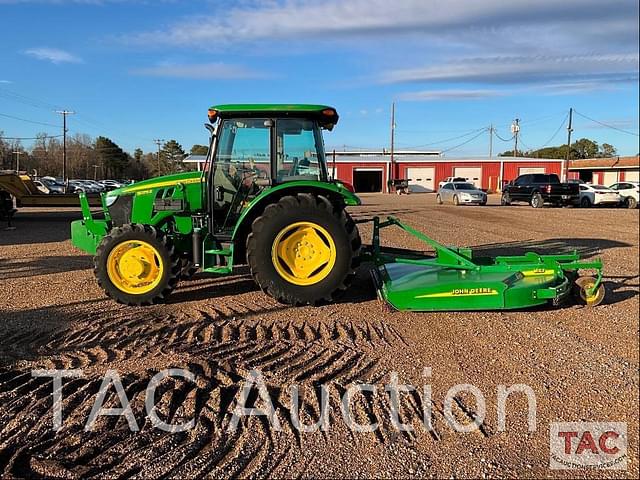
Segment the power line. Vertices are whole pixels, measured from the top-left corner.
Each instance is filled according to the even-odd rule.
[[[31,97],[16,93],[6,89],[5,87],[0,90],[0,96],[7,98],[14,101],[38,108],[49,110],[55,110],[60,108],[59,106]]]
[[[1,135],[0,136],[0,140],[36,140],[44,138],[44,139],[53,138],[59,138],[63,136],[64,135],[47,135],[36,137],[9,137]]]
[[[6,114],[0,113],[0,116],[33,124],[34,124],[53,127],[59,127],[59,125],[30,120],[10,115]]]
[[[554,133],[540,148],[543,148],[549,145],[555,138],[564,126],[568,117],[568,112],[564,117],[562,121],[562,122]]]
[[[534,119],[530,120],[521,120],[520,123],[522,125],[529,125],[538,123],[551,119],[556,118],[564,113],[562,111],[561,113],[557,113],[548,115]]]
[[[478,132],[483,132],[487,130],[486,126],[481,128],[469,131],[465,134],[436,141],[424,144],[411,146],[405,148],[418,148],[423,147],[445,143],[463,138]]]
[[[620,132],[635,136],[640,136],[640,134],[622,129],[619,128],[591,118],[575,110],[574,109],[574,113],[586,119],[603,126]]]
[[[512,138],[506,139],[502,138],[497,132],[497,131],[494,127],[493,131],[494,135],[500,140],[504,142],[511,142],[514,138],[514,136],[510,137]]]
[[[486,128],[483,128],[478,134],[462,143],[453,147],[443,150],[440,153],[442,154],[452,150],[456,149],[469,143],[482,135],[486,132]]]
[[[522,134],[519,135],[519,140],[518,140],[520,144],[524,147],[525,147],[526,151],[530,152],[534,150],[533,148],[523,142],[522,138]]]

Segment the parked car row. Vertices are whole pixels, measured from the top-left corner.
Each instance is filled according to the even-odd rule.
[[[503,187],[501,205],[509,205],[520,202],[527,203],[536,208],[541,208],[545,205],[562,206],[579,206],[585,208],[598,205],[621,206],[629,208],[637,208],[639,200],[640,183],[635,181],[619,182],[609,187],[602,185],[593,185],[578,181],[561,182],[557,174],[523,174]],[[437,204],[451,203],[455,205],[470,204],[485,205],[487,201],[487,193],[464,179],[450,176],[446,181],[441,183],[436,196]]]
[[[73,179],[68,181],[67,193],[84,193],[95,194],[110,191],[125,186],[128,182],[112,180],[103,180]],[[53,177],[42,177],[33,181],[36,186],[42,193],[49,194],[60,194],[64,193],[65,189],[64,183],[61,179],[57,179]]]

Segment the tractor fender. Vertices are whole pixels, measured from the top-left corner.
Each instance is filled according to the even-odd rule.
[[[333,202],[339,202],[347,206],[356,206],[361,204],[360,198],[338,182],[332,183],[302,180],[287,182],[264,190],[252,200],[251,204],[243,211],[237,222],[232,234],[232,238],[236,248],[235,252],[238,256],[242,256],[244,251],[244,241],[240,240],[247,237],[253,222],[264,210],[267,206],[278,201],[281,198],[288,195],[295,195],[299,193],[311,193],[324,196],[328,198]]]

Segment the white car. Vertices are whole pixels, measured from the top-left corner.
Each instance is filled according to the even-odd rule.
[[[45,194],[49,194],[49,190],[41,181],[37,180],[33,180],[33,183],[41,193]]]
[[[621,197],[617,192],[603,185],[594,185],[582,183],[580,185],[580,206],[586,208],[596,205],[619,205],[621,202]]]
[[[476,187],[472,183],[464,182],[450,182],[444,184],[438,191],[436,197],[436,201],[439,205],[450,202],[457,206],[463,204],[469,204],[486,205],[487,201],[487,197],[486,193]]]
[[[467,182],[468,178],[451,176],[450,177],[446,177],[444,180],[439,182],[438,187],[439,189],[443,187],[446,183],[461,182]]]
[[[640,182],[634,181],[623,181],[612,185],[608,188],[615,191],[620,195],[622,204],[629,208],[635,208],[638,206],[640,189]]]

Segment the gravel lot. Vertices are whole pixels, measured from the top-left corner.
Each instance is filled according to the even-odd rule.
[[[179,286],[167,305],[134,309],[107,300],[94,281],[91,259],[73,248],[68,238],[69,222],[79,216],[75,211],[22,210],[15,219],[16,231],[0,230],[0,470],[4,477],[170,476],[377,477],[638,477],[639,301],[638,211],[619,209],[533,209],[527,206],[500,207],[495,196],[486,207],[437,206],[432,195],[364,195],[365,205],[350,210],[355,217],[392,214],[444,243],[473,246],[487,254],[514,254],[532,249],[547,254],[577,250],[586,257],[600,256],[604,260],[607,296],[603,305],[592,309],[574,306],[513,312],[448,313],[393,313],[381,308],[372,290],[367,265],[362,266],[355,284],[341,303],[318,307],[288,308],[259,292],[245,270],[225,279],[200,275]],[[549,471],[549,423],[557,421],[605,421],[627,422],[629,446],[627,471]],[[445,422],[443,399],[452,385],[473,383],[486,397],[486,416],[479,430],[459,434]],[[245,378],[253,368],[261,371],[282,428],[278,430],[264,418],[244,418],[235,432],[229,429],[232,413]],[[83,430],[106,370],[117,370],[140,431],[132,433],[124,417],[100,417],[91,433]],[[176,378],[162,381],[155,396],[159,418],[176,423],[196,418],[193,430],[170,434],[153,427],[143,407],[148,380],[161,369],[183,367],[196,374],[196,383]],[[31,369],[81,368],[85,376],[64,381],[64,423],[57,433],[52,430],[52,380],[31,377]],[[527,384],[538,399],[535,432],[527,431],[527,404],[522,394],[509,397],[506,431],[498,431],[496,390],[500,385]],[[320,383],[329,386],[330,430],[304,433],[293,426],[289,386],[300,385],[302,423],[316,422],[320,413]],[[374,384],[377,392],[354,397],[351,408],[355,420],[379,422],[375,432],[350,432],[340,412],[340,397],[354,380]],[[384,388],[394,370],[402,382],[418,386],[417,392],[402,395],[400,419],[415,430],[401,433],[391,424],[390,403]],[[463,424],[479,415],[473,397],[463,392],[453,403],[452,413]],[[386,244],[423,250],[416,240],[387,229],[382,236]],[[432,408],[433,430],[428,432],[421,422],[424,409]],[[112,388],[105,406],[120,406]],[[431,403],[422,387],[431,385]],[[371,232],[360,229],[366,243]],[[424,367],[431,367],[431,376],[424,377]]]

